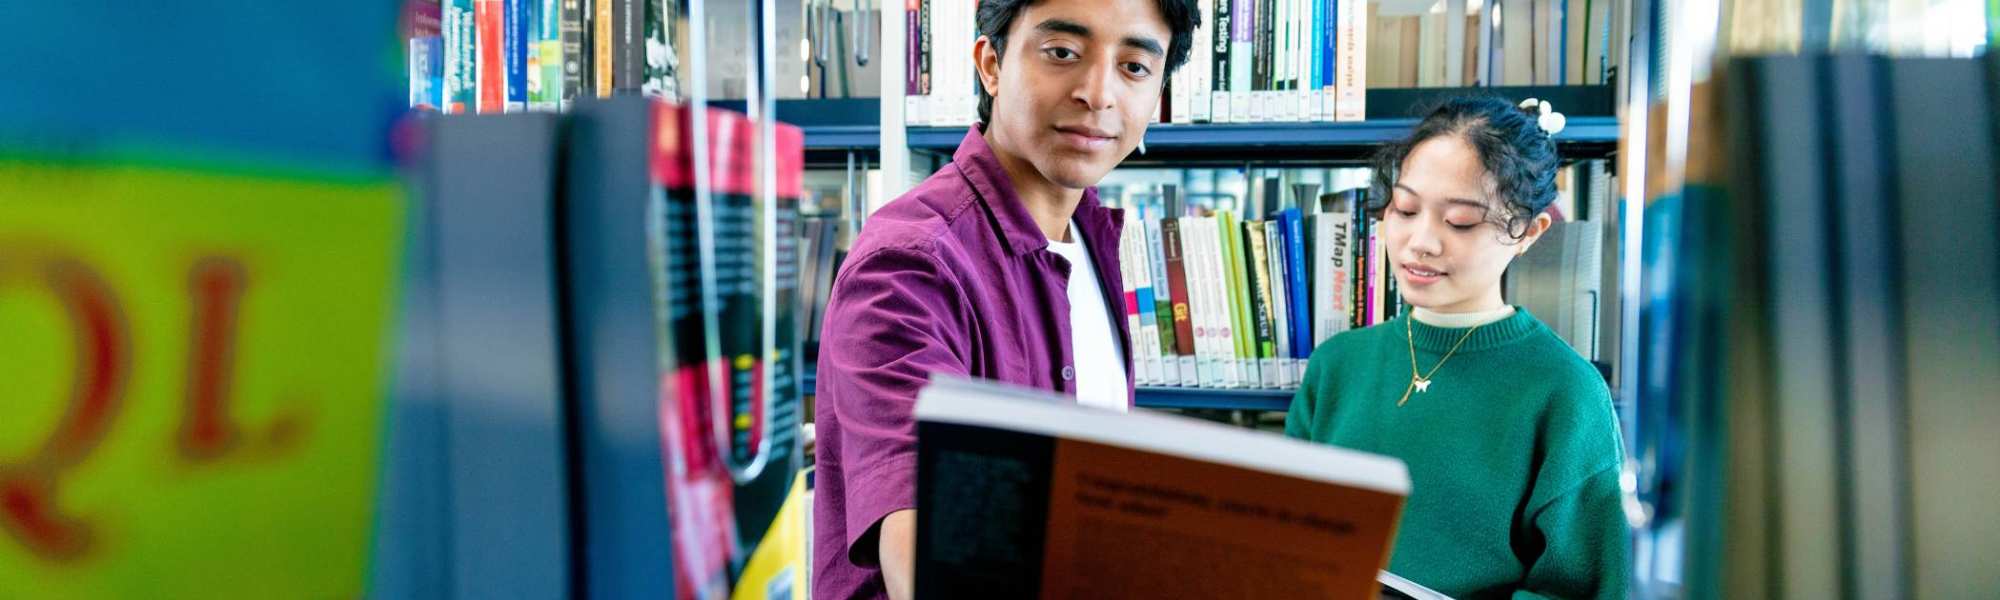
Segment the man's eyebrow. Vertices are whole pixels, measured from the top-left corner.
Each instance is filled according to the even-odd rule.
[[[1164,50],[1158,41],[1150,37],[1131,36],[1127,36],[1120,41],[1123,46],[1139,50],[1157,56],[1164,56]]]
[[[1036,25],[1035,29],[1040,32],[1047,33],[1064,33],[1086,38],[1092,37],[1092,33],[1089,28],[1081,24],[1064,19],[1049,19]]]

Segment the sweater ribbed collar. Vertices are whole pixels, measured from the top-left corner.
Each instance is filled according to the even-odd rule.
[[[1501,347],[1522,340],[1540,329],[1544,326],[1525,309],[1517,306],[1515,312],[1506,318],[1480,327],[1458,349],[1459,353],[1473,352]],[[1419,350],[1435,353],[1443,353],[1451,350],[1470,328],[1450,328],[1431,326],[1419,320],[1408,324],[1412,340]],[[1386,324],[1397,330],[1404,329],[1405,323],[1393,322]],[[1406,312],[1397,320],[1407,320],[1412,317]]]

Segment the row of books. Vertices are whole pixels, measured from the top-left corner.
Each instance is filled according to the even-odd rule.
[[[1196,30],[1188,63],[1170,80],[1159,120],[1174,123],[1363,120],[1366,28],[1355,18],[1368,0],[1200,0],[1202,23]],[[970,50],[977,37],[972,3],[906,0],[906,124],[947,127],[968,124],[976,118],[976,79]]]
[[[1383,266],[1381,245],[1365,207],[1367,192],[1361,188],[1318,196],[1316,185],[1297,185],[1293,191],[1310,213],[1293,205],[1266,212],[1257,205],[1279,206],[1280,179],[1257,179],[1246,214],[1230,210],[1180,209],[1173,187],[1162,190],[1163,202],[1129,205],[1120,247],[1125,306],[1137,385],[1230,388],[1288,388],[1297,386],[1313,347],[1336,333],[1384,321],[1396,314],[1394,282]]]
[[[1624,30],[1610,0],[1442,0],[1431,2],[1373,2],[1368,4],[1367,86],[1380,88],[1455,87],[1474,85],[1528,86],[1605,84],[1618,58],[1613,41],[1621,39]]]
[[[563,110],[579,96],[609,97],[614,94],[639,93],[672,99],[677,95],[675,51],[668,29],[677,19],[677,3],[670,0],[413,0],[408,11],[408,69],[411,107],[446,113],[493,113]]]
[[[1201,26],[1195,30],[1189,61],[1169,80],[1158,122],[1199,123],[1349,121],[1366,119],[1366,90],[1371,87],[1447,87],[1497,85],[1604,84],[1615,55],[1610,46],[1618,33],[1610,0],[1200,0]],[[974,3],[906,0],[905,124],[917,126],[963,126],[976,119],[976,75],[970,50],[979,35],[973,19]]]

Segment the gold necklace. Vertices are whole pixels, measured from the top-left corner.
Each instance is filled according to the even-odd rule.
[[[1399,408],[1405,404],[1413,392],[1426,392],[1432,378],[1436,373],[1455,353],[1483,324],[1472,327],[1463,335],[1428,373],[1419,375],[1415,352],[1411,321],[1414,316],[1406,316],[1406,341],[1408,341],[1412,368],[1412,380],[1397,404]]]

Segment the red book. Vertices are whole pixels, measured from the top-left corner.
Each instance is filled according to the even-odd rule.
[[[1161,236],[1168,280],[1170,285],[1172,318],[1174,330],[1175,353],[1181,356],[1190,357],[1195,356],[1195,342],[1190,313],[1184,255],[1178,218],[1170,217],[1161,219]]]
[[[502,0],[475,0],[475,19],[477,52],[476,97],[476,110],[480,113],[503,113],[506,97],[506,76],[504,58],[504,9]]]

